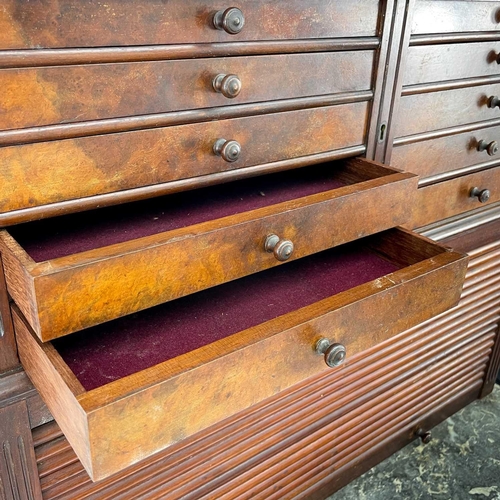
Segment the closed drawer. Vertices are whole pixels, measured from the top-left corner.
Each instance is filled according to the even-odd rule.
[[[394,147],[391,158],[391,165],[396,168],[403,169],[419,175],[421,180],[430,177],[438,179],[454,171],[464,170],[468,167],[479,166],[500,160],[500,156],[497,149],[500,142],[500,127],[489,127],[483,129],[401,145]],[[487,149],[481,150],[484,146]]]
[[[130,189],[242,169],[264,163],[272,170],[272,163],[352,146],[364,144],[369,112],[368,101],[349,104],[193,124],[22,145],[0,148],[0,182],[2,189],[0,212],[10,212],[108,193],[117,192],[117,198]],[[237,142],[242,150],[238,157],[214,153],[214,145],[220,139]],[[39,210],[34,217],[41,216]]]
[[[103,64],[22,69],[7,69],[0,72],[0,85],[4,90],[0,99],[0,121],[2,129],[14,129],[27,127],[168,112],[280,99],[284,99],[370,89],[374,55],[372,51],[340,52],[243,57],[113,64]],[[234,75],[240,80],[226,78],[221,92],[216,92],[213,83],[218,75]],[[230,82],[241,89],[239,93],[230,87]]]
[[[101,2],[74,0],[49,0],[42,3],[28,0],[4,0],[0,14],[0,46],[5,49],[28,48],[89,47],[224,42],[232,41],[296,39],[365,36],[375,36],[377,28],[379,4],[372,0],[362,0],[355,2],[313,0],[304,5],[303,1],[293,0],[283,3],[266,0],[240,1],[227,4],[211,0],[168,0],[149,0],[140,4],[115,0]],[[232,7],[240,9],[244,17],[235,23],[227,19],[233,30],[241,30],[237,35],[215,29],[213,21],[215,12]]]
[[[403,84],[408,85],[475,77],[500,75],[500,67],[496,60],[500,50],[500,42],[490,42],[484,42],[461,44],[442,44],[430,46],[415,46],[409,47],[404,73]]]
[[[288,256],[277,253],[283,241],[290,240],[294,246],[291,260],[407,222],[410,215],[408,209],[416,193],[417,176],[399,172],[362,159],[355,159],[339,164],[332,163],[167,197],[130,205],[21,225],[0,233],[0,244],[9,292],[42,340],[48,340],[246,275],[277,265]],[[281,241],[274,253],[265,250],[266,237],[276,234]]]
[[[41,344],[14,308],[14,321],[23,365],[92,478],[101,479],[290,386],[329,369],[323,356],[315,351],[318,340],[325,338],[346,348],[347,360],[342,366],[349,366],[351,357],[448,308],[458,301],[467,262],[466,257],[438,246],[431,241],[401,230],[392,230],[372,238],[312,256],[299,262],[251,276],[214,289],[47,344]]]
[[[497,167],[431,185],[418,189],[417,202],[413,211],[411,226],[413,228],[421,227],[430,223],[481,207],[487,204],[500,201],[500,167]],[[479,191],[488,190],[489,196],[481,202],[478,196],[471,196],[471,192],[476,187]]]
[[[498,2],[484,1],[464,1],[458,0],[454,1],[444,0],[416,0],[412,18],[412,34],[425,34],[459,32],[494,31],[500,29],[500,7]]]
[[[500,118],[499,101],[495,100],[500,97],[500,83],[496,84],[411,95],[405,95],[401,98],[398,109],[397,120],[395,124],[395,137],[405,136],[478,122]]]

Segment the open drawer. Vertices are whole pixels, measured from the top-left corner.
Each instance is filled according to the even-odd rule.
[[[133,204],[25,224],[0,232],[0,246],[8,289],[10,294],[38,336],[45,341],[77,331],[277,265],[286,260],[292,260],[405,223],[411,214],[409,207],[416,195],[417,177],[361,159],[353,159],[339,163],[331,163],[232,183]]]
[[[44,344],[39,341],[14,304],[13,315],[21,360],[26,371],[93,479],[102,479],[309,377],[331,369],[326,362],[347,365],[361,352],[451,307],[458,301],[467,264],[467,257],[439,246],[427,239],[401,229],[392,230],[319,253],[289,264],[249,276]],[[324,355],[316,351],[318,343],[328,350]]]

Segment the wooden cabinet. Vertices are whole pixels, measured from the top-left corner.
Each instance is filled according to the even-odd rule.
[[[31,489],[32,498],[322,499],[460,408],[490,391],[500,363],[498,266],[500,234],[500,180],[497,139],[500,68],[496,60],[499,5],[489,1],[385,1],[243,2],[224,6],[211,2],[105,2],[8,0],[0,14],[0,80],[2,84],[0,138],[0,254],[1,370],[21,366],[0,376],[0,412],[24,423],[7,432],[28,442],[28,453],[19,458],[18,476],[37,478],[21,488],[10,482],[13,499]]]

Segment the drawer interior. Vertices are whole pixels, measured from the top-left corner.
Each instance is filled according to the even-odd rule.
[[[92,477],[99,480],[203,429],[329,368],[315,347],[320,337],[344,345],[347,353],[346,366],[360,353],[454,305],[459,298],[468,258],[404,230],[394,229],[329,250],[198,293],[52,342],[42,343],[14,305],[13,316],[20,356],[26,371]]]
[[[185,192],[121,206],[109,207],[95,211],[32,222],[10,228],[9,232],[29,256],[37,263],[94,249],[177,229],[220,218],[273,205],[295,199],[316,194],[372,179],[381,175],[373,169],[356,169],[348,162],[333,162],[315,166],[248,179],[189,192]]]
[[[401,266],[368,249],[365,242],[354,242],[263,272],[259,273],[161,305],[147,311],[135,314],[53,341],[54,346],[86,390],[90,390],[133,373],[168,360],[236,333],[393,272]]]
[[[293,253],[286,263],[406,223],[411,212],[408,208],[417,194],[417,177],[359,158],[339,162],[332,162],[207,188],[90,212],[33,222],[0,231],[0,247],[9,293],[43,342],[59,337],[282,264],[284,260],[265,248],[266,238],[272,234],[293,244]]]

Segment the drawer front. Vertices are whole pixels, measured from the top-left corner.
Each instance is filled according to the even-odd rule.
[[[453,1],[445,0],[417,0],[415,3],[412,20],[412,34],[424,34],[460,32],[495,31],[500,29],[500,8],[498,3],[489,1],[463,1],[457,0]]]
[[[419,189],[417,197],[418,201],[413,212],[411,227],[415,228],[424,226],[433,222],[475,209],[485,205],[500,201],[500,167],[487,170],[467,175],[454,179],[424,187]],[[478,198],[470,195],[473,188],[486,189],[490,192],[489,200],[481,203]]]
[[[403,96],[398,106],[397,120],[395,124],[395,136],[400,137],[477,122],[500,118],[500,109],[496,103],[495,98],[500,98],[500,84],[489,85]]]
[[[365,140],[369,109],[367,101],[350,104],[227,120],[73,139],[0,148],[0,180],[3,190],[0,212],[6,212],[96,195],[249,167],[362,144]],[[235,140],[241,145],[241,153],[237,161],[227,161],[213,152],[217,139]]]
[[[491,127],[469,132],[402,145],[394,147],[391,158],[391,166],[417,174],[422,179],[485,163],[499,160],[498,152],[494,154],[494,148],[489,150],[492,156],[488,153],[488,149],[481,151],[479,144],[490,145],[495,142],[500,143],[500,127]]]
[[[323,357],[315,353],[314,346],[322,335],[344,344],[351,356],[361,352],[421,321],[450,307],[458,300],[466,266],[466,259],[452,252],[438,250],[434,244],[401,231],[395,231],[379,239],[381,251],[395,259],[402,253],[422,253],[423,260],[379,279],[300,310],[299,315],[292,313],[218,342],[210,347],[162,364],[87,392],[83,389],[51,345],[40,344],[18,314],[14,312],[20,352],[23,364],[94,481],[124,468],[212,424],[316,374],[328,370]],[[366,329],[366,320],[373,328]]]
[[[36,264],[5,230],[0,239],[9,291],[37,333],[44,341],[76,331],[280,264],[273,252],[265,252],[266,235],[275,234],[283,241],[290,240],[294,246],[292,260],[399,225],[407,221],[409,214],[407,208],[416,194],[416,176],[398,173],[363,160],[351,160],[346,168],[347,175],[374,170],[374,179],[358,182],[339,188],[254,210],[124,242],[57,258]]]
[[[141,4],[112,0],[102,3],[91,0],[49,0],[44,2],[25,0],[3,0],[0,15],[0,45],[5,49],[30,48],[85,47],[225,42],[236,41],[323,38],[357,36],[375,36],[377,27],[379,3],[372,0],[362,0],[355,2],[313,0],[304,5],[304,1],[294,0],[282,3],[266,0],[242,1],[226,4],[209,0],[169,0],[149,0]],[[215,12],[232,7],[240,9],[244,17],[234,29],[244,26],[238,34],[232,34],[214,28],[213,20]]]
[[[341,52],[205,59],[114,64],[105,64],[5,70],[0,72],[0,85],[4,90],[0,99],[0,121],[2,129],[14,129],[27,127],[185,110],[280,99],[284,99],[370,89],[373,58],[373,51]],[[213,82],[218,75],[236,75],[241,83],[241,90],[235,98],[225,86],[222,93],[214,91]]]
[[[430,46],[415,46],[409,47],[403,80],[404,85],[422,84],[429,82],[436,82],[466,78],[499,75],[500,67],[496,60],[500,50],[500,42],[490,41],[492,42],[484,42],[461,44],[442,44]]]

